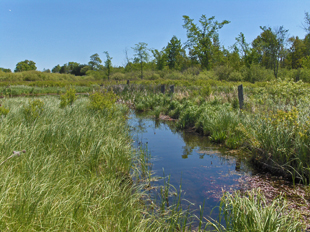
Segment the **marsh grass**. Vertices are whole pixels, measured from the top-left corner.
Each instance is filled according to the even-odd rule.
[[[182,211],[176,210],[161,217],[149,211],[146,206],[143,199],[148,197],[144,190],[145,183],[133,183],[131,170],[135,169],[131,140],[124,115],[128,109],[121,105],[117,105],[112,116],[88,108],[89,102],[88,98],[81,98],[75,101],[71,107],[59,108],[59,99],[55,97],[41,97],[40,101],[44,102],[44,109],[31,124],[24,116],[23,106],[30,104],[27,98],[3,99],[2,104],[11,111],[0,120],[0,162],[5,161],[14,151],[27,150],[25,154],[8,160],[1,166],[0,179],[0,231],[173,231],[179,223]],[[146,164],[142,159],[141,163]],[[172,218],[175,223],[171,223]]]
[[[237,149],[244,148],[252,154],[252,161],[259,170],[269,171],[274,174],[290,177],[294,181],[301,181],[308,184],[310,178],[309,141],[310,132],[309,85],[300,81],[296,83],[292,80],[279,80],[263,83],[245,84],[245,107],[242,111],[238,109],[237,84],[207,80],[197,80],[188,83],[184,80],[176,81],[166,80],[166,85],[173,83],[176,84],[175,92],[172,97],[167,94],[160,93],[159,85],[156,80],[152,83],[147,81],[141,82],[139,86],[133,84],[120,94],[126,100],[131,100],[138,111],[148,111],[157,117],[161,114],[167,115],[176,120],[179,128],[190,128],[209,137],[212,142],[224,144],[228,148]],[[204,89],[209,87],[208,94],[203,95]]]
[[[294,231],[304,231],[304,226],[301,221],[301,215],[287,206],[289,206],[285,199],[281,196],[268,203],[266,199],[259,189],[249,191],[244,194],[242,194],[238,191],[232,194],[226,192],[223,196],[219,208],[219,217],[218,221],[211,219],[205,219],[210,222],[206,226],[211,226],[217,231],[246,231],[250,232],[273,231],[281,231],[285,232]]]

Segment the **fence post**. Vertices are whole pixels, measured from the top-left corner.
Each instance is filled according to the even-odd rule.
[[[239,105],[240,109],[243,109],[244,100],[243,91],[243,85],[242,84],[238,86],[238,93]]]
[[[161,85],[161,93],[163,93],[164,95],[165,91],[165,85]]]

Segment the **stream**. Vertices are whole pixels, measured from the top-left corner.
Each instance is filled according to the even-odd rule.
[[[206,136],[202,136],[194,132],[176,129],[175,122],[171,121],[156,120],[142,114],[131,113],[128,122],[131,129],[131,134],[134,140],[134,147],[144,146],[151,155],[152,170],[155,176],[170,176],[170,182],[178,191],[181,183],[182,194],[181,197],[194,204],[190,207],[198,217],[199,213],[199,206],[204,205],[203,216],[217,218],[218,214],[218,209],[216,208],[219,204],[224,191],[232,192],[236,190],[243,190],[260,187],[265,189],[270,196],[272,198],[279,194],[279,190],[287,192],[293,190],[296,196],[296,187],[293,189],[289,182],[278,177],[256,174],[244,157],[236,152],[211,143]],[[164,182],[159,181],[151,184],[155,186],[162,185]],[[302,186],[297,194],[302,194]]]

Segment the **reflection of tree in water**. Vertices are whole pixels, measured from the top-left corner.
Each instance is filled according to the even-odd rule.
[[[194,148],[191,147],[186,145],[186,146],[181,147],[183,148],[183,153],[182,157],[183,159],[187,159],[189,155],[192,155],[192,152]]]
[[[236,162],[235,170],[238,171],[240,171],[241,163],[242,162],[240,157],[237,157]]]
[[[222,165],[225,164],[231,164],[235,163],[235,169],[237,172],[244,171],[248,171],[252,169],[248,167],[243,156],[239,154],[233,155],[228,155],[225,153],[227,150],[213,144],[209,141],[207,137],[200,135],[196,133],[183,130],[177,130],[174,122],[168,122],[168,123],[160,121],[164,124],[168,125],[170,129],[174,133],[178,133],[182,138],[186,145],[183,147],[183,151],[182,158],[187,159],[189,155],[193,155],[193,151],[196,149],[200,149],[202,150],[207,149],[206,153],[199,153],[199,159],[204,159],[205,155],[206,156],[213,158],[214,154],[218,157]]]
[[[194,132],[190,131],[182,130],[178,130],[174,121],[168,121],[158,120],[147,118],[145,114],[136,114],[137,123],[137,127],[136,131],[139,133],[146,133],[147,129],[144,122],[147,120],[153,121],[153,128],[155,134],[155,129],[163,129],[170,130],[174,134],[178,134],[183,140],[186,145],[182,147],[183,151],[181,157],[185,159],[194,154],[195,156],[194,150],[198,150],[203,151],[198,153],[199,159],[203,159],[208,156],[212,158],[214,154],[219,158],[221,165],[227,164],[231,164],[229,165],[235,164],[235,170],[238,172],[243,171],[247,171],[252,170],[248,166],[243,157],[239,155],[229,155],[225,152],[226,150],[216,145],[211,143],[206,136],[202,136]]]
[[[137,118],[137,120],[135,120],[135,123],[131,123],[131,125],[132,131],[133,131],[139,134],[142,133],[146,133],[147,131],[147,129],[145,125],[144,120],[141,118]]]

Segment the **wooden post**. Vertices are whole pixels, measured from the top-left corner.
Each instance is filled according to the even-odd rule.
[[[128,81],[127,79],[127,85],[131,84],[130,83],[129,79]]]
[[[239,105],[240,109],[243,109],[244,99],[243,92],[243,88],[242,84],[238,86],[238,93]]]
[[[165,85],[161,85],[161,93],[163,93],[164,95],[165,91]]]
[[[170,93],[173,94],[174,92],[174,85],[171,85],[170,88]]]

